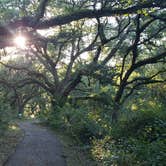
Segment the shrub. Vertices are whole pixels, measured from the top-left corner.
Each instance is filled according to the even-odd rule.
[[[166,148],[165,150],[166,144],[165,138],[166,128],[166,114],[164,110],[159,111],[161,112],[156,112],[152,110],[147,110],[145,111],[143,110],[139,112],[135,112],[132,118],[127,118],[126,119],[124,115],[116,125],[112,127],[112,131],[109,139],[95,140],[93,142],[93,147],[92,152],[94,156],[106,166],[112,165],[125,166],[163,166],[166,162]]]
[[[55,128],[60,128],[64,129],[73,136],[78,139],[82,142],[84,143],[88,143],[90,142],[92,138],[102,138],[104,134],[107,130],[107,125],[104,123],[103,122],[99,114],[98,116],[96,112],[90,112],[90,110],[89,109],[85,107],[73,108],[70,104],[66,104],[63,108],[57,108],[59,109],[55,111],[57,112],[52,112],[49,116],[48,121],[51,126]]]
[[[123,118],[119,121],[118,125],[114,126],[112,132],[114,138],[120,138],[118,137],[125,138],[130,137],[142,139],[145,141],[147,141],[151,142],[158,139],[158,138],[162,138],[163,136],[166,125],[165,118],[166,120],[166,115],[165,111],[156,112],[152,110],[145,110],[147,111],[141,110],[143,111],[140,111],[133,113],[135,115],[128,119]]]
[[[0,104],[0,135],[2,135],[6,129],[7,129],[10,118],[9,113],[9,106],[1,101]]]
[[[91,107],[91,108],[87,106],[74,108],[70,104],[66,104],[63,108],[58,108],[55,112],[51,112],[48,117],[49,124],[56,128],[61,128],[83,143],[91,143],[91,151],[93,158],[101,163],[101,165],[106,166],[114,165],[121,166],[163,166],[166,161],[165,151],[166,143],[165,139],[166,135],[164,135],[166,132],[166,113],[163,106],[158,109],[146,108],[139,111],[126,111],[121,116],[119,120],[116,125],[111,125],[110,120],[109,113],[99,108]]]

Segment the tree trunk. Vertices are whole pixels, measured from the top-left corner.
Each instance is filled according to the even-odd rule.
[[[120,110],[120,104],[115,102],[112,114],[112,123],[116,123],[118,121]]]
[[[18,105],[18,112],[19,114],[23,114],[24,110],[24,107],[22,105]]]
[[[126,85],[126,81],[128,77],[127,77],[125,81],[124,79],[120,86],[116,94],[114,101],[114,108],[112,114],[112,122],[115,123],[118,121],[119,115],[120,113],[121,99]]]
[[[17,99],[17,102],[18,114],[23,114],[24,110],[24,105],[21,98],[19,96]]]

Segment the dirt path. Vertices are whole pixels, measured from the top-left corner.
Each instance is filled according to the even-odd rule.
[[[25,134],[25,136],[21,143],[17,146],[15,153],[11,156],[5,166],[66,166],[65,160],[62,152],[60,143],[57,139],[53,133],[46,128],[38,125],[34,123],[30,122],[26,121],[28,122],[22,122],[18,125],[24,130]]]

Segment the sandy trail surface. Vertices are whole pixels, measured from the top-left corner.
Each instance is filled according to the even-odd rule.
[[[41,126],[36,123],[29,121],[25,121],[27,122],[20,122],[19,125],[23,130],[25,134],[23,139],[19,144],[16,149],[15,153],[12,154],[5,165],[6,166],[66,166],[65,158],[63,157],[62,148],[60,143],[56,137],[54,133],[51,132],[48,128]]]

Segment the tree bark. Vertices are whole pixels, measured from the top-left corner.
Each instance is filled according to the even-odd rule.
[[[111,114],[112,119],[112,123],[117,123],[119,117],[120,111],[120,103],[116,102],[115,103],[113,109],[112,116]]]
[[[18,114],[23,114],[24,110],[24,105],[23,107],[20,103],[20,105],[18,105]]]

